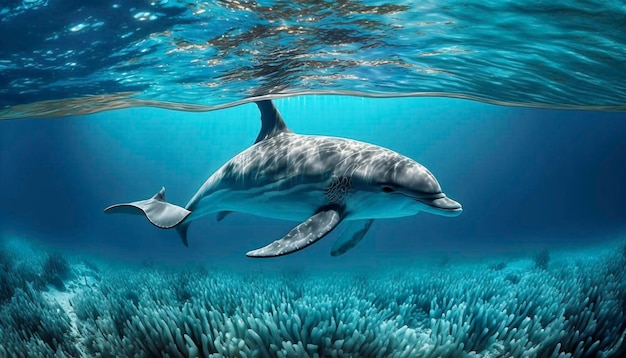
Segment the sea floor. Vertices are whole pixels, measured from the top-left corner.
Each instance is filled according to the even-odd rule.
[[[5,240],[0,249],[0,357],[422,357],[626,357],[626,247],[622,242],[601,248],[562,252],[541,252],[532,257],[481,260],[468,263],[443,262],[429,266],[391,265],[387,269],[309,273],[302,271],[261,273],[202,266],[177,268],[148,264],[122,264],[43,251],[18,240]]]

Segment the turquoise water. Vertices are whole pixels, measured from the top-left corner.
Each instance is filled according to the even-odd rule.
[[[626,251],[625,230],[626,136],[624,51],[626,6],[618,1],[382,2],[360,1],[216,2],[134,1],[96,2],[30,0],[3,2],[0,9],[0,357],[621,357],[626,355]],[[244,255],[281,237],[299,223],[235,213],[218,222],[212,214],[193,223],[186,248],[173,230],[159,230],[140,216],[105,215],[102,210],[110,204],[148,198],[165,185],[169,202],[183,206],[212,172],[253,143],[260,129],[259,112],[251,101],[271,97],[288,125],[295,133],[349,138],[383,146],[420,162],[434,174],[446,194],[464,206],[458,218],[424,214],[375,221],[365,238],[346,254],[335,258],[329,254],[339,236],[336,231],[306,249],[280,258],[259,260]]]
[[[566,246],[577,247],[622,237],[626,173],[624,162],[626,124],[623,113],[587,112],[509,108],[453,99],[369,99],[350,97],[310,96],[275,101],[289,127],[296,133],[345,137],[384,146],[419,161],[434,173],[446,194],[462,203],[466,211],[455,219],[426,214],[376,222],[372,229],[372,240],[366,240],[341,262],[387,256],[428,255],[441,252],[474,257]],[[218,224],[212,216],[194,223],[190,230],[190,250],[183,247],[173,232],[156,230],[146,221],[133,217],[102,215],[102,210],[110,204],[148,198],[165,185],[169,202],[183,206],[208,177],[223,164],[255,141],[260,125],[257,107],[251,104],[202,114],[140,108],[106,112],[94,115],[44,120],[4,121],[0,141],[3,155],[1,184],[3,199],[0,218],[6,232],[28,231],[73,248],[136,258],[151,258],[173,263],[179,260],[231,260],[247,266],[244,253],[283,235],[295,223],[234,214]],[[301,253],[327,261],[333,238]],[[300,265],[298,258],[285,257],[282,261]]]
[[[300,252],[276,259],[246,259],[245,253],[279,238],[292,228],[295,223],[234,213],[219,223],[211,216],[193,223],[186,248],[172,231],[158,230],[141,217],[107,216],[101,211],[112,203],[148,197],[165,184],[170,202],[182,205],[214,169],[253,142],[259,128],[258,112],[253,104],[202,114],[138,108],[73,117],[2,122],[0,142],[2,161],[0,224],[2,235],[0,355],[15,356],[137,356],[294,357],[311,356],[444,356],[583,357],[596,355],[618,357],[624,352],[626,286],[623,226],[626,174],[624,162],[626,123],[622,113],[564,111],[502,107],[452,99],[374,99],[316,96],[275,101],[289,126],[298,133],[342,136],[380,144],[416,159],[434,171],[446,193],[463,203],[465,213],[453,219],[424,213],[406,218],[377,220],[362,242],[340,258],[328,255],[338,235],[332,234]]]
[[[66,0],[62,1],[9,1],[0,6],[0,69],[3,74],[0,89],[0,107],[9,108],[45,100],[58,100],[95,95],[102,96],[74,103],[64,102],[37,107],[15,108],[0,113],[2,118],[72,114],[146,104],[173,108],[208,109],[189,105],[220,106],[262,95],[291,95],[305,93],[345,93],[389,96],[412,95],[469,97],[488,101],[552,107],[574,106],[601,109],[623,109],[626,91],[624,66],[626,38],[624,27],[626,8],[623,2],[594,0],[549,2],[531,1],[404,1],[388,3],[377,1],[221,1],[207,2],[126,0],[93,3]]]

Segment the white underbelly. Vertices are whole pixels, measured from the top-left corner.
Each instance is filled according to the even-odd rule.
[[[327,183],[311,183],[295,185],[287,189],[275,190],[270,190],[266,187],[252,187],[245,190],[218,190],[202,198],[192,211],[187,220],[195,220],[206,215],[222,211],[228,211],[239,212],[263,217],[302,222],[311,216],[321,208],[329,204],[329,199],[326,194]],[[391,200],[388,195],[357,191],[350,194],[344,204],[346,205],[345,220],[378,219],[415,215],[421,208],[418,203],[404,200]]]
[[[190,216],[189,220],[194,220],[202,216],[221,211],[228,211],[239,212],[264,217],[295,221],[303,221],[310,217],[321,207],[328,203],[323,190],[313,185],[309,187],[301,186],[290,190],[274,191],[263,191],[252,189],[244,191],[219,190],[203,198]]]

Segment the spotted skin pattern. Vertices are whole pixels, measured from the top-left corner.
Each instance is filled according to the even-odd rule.
[[[273,242],[267,246],[248,252],[246,256],[253,257],[274,257],[283,255],[294,252],[314,243],[322,238],[337,226],[341,220],[341,216],[340,212],[332,208],[328,208],[317,213],[293,229],[286,235],[282,238]]]
[[[350,177],[333,177],[331,183],[325,191],[326,196],[329,202],[335,204],[341,205],[345,203],[346,199],[349,194],[351,190],[352,185]]]

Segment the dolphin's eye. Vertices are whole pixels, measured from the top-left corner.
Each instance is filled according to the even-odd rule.
[[[382,189],[383,192],[386,193],[391,193],[395,191],[392,187],[387,186],[383,186]]]

